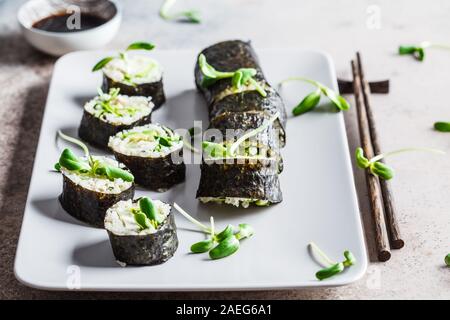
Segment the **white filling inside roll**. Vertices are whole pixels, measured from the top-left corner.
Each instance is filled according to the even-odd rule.
[[[157,231],[151,224],[147,229],[142,229],[136,221],[132,209],[139,210],[139,203],[131,200],[127,200],[125,201],[119,201],[107,210],[105,218],[105,229],[117,235],[145,235],[154,233]],[[167,218],[171,209],[171,205],[158,200],[151,200],[156,210],[162,217]]]
[[[115,81],[129,85],[137,85],[156,82],[160,81],[162,77],[162,69],[159,63],[155,60],[147,56],[141,55],[129,55],[127,54],[122,57],[115,58],[108,63],[102,69],[104,74],[109,78]]]

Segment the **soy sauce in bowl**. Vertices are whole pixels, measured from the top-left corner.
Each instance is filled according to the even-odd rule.
[[[107,22],[109,20],[93,14],[85,13],[81,13],[79,21],[79,26],[77,26],[76,21],[73,21],[72,14],[62,13],[49,16],[35,22],[32,25],[33,28],[45,31],[62,33],[65,32],[74,32],[86,30],[95,28]]]

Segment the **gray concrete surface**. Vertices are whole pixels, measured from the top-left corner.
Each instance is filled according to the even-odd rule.
[[[134,40],[148,39],[158,44],[159,48],[201,48],[217,41],[232,38],[252,39],[256,47],[296,47],[322,49],[330,53],[335,61],[338,76],[350,77],[349,61],[357,49],[362,52],[366,66],[366,71],[371,79],[389,78],[391,82],[391,94],[374,96],[374,110],[384,151],[409,146],[423,146],[439,148],[450,152],[450,134],[437,133],[431,129],[435,120],[450,120],[450,103],[448,96],[450,85],[450,52],[428,50],[425,63],[396,55],[397,45],[427,40],[450,43],[450,2],[444,0],[428,2],[375,0],[369,1],[336,1],[202,0],[179,1],[179,7],[193,7],[201,9],[205,22],[199,25],[169,23],[161,20],[156,13],[161,1],[129,0],[123,2],[125,7],[124,20],[120,33],[108,47],[119,48]],[[169,298],[316,299],[434,299],[450,299],[450,269],[444,267],[443,258],[450,250],[450,157],[424,154],[411,154],[399,156],[388,162],[397,169],[393,185],[406,247],[393,253],[392,259],[386,263],[372,262],[366,276],[356,283],[345,287],[313,290],[212,293],[112,293],[49,292],[30,289],[17,282],[13,274],[13,263],[48,86],[55,60],[30,48],[21,36],[15,19],[16,9],[25,1],[7,0],[0,3],[0,205],[0,298],[7,299],[79,298],[96,299],[110,298],[161,299]],[[368,253],[373,257],[373,238],[364,177],[361,171],[356,170],[356,181],[365,228]],[[359,144],[354,109],[345,114],[351,152]]]

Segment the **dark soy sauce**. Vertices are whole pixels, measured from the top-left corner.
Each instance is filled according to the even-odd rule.
[[[80,16],[80,28],[70,29],[71,23],[67,23],[72,14],[60,13],[62,14],[56,14],[42,19],[34,23],[33,23],[32,27],[40,30],[52,32],[74,32],[91,29],[99,26],[108,21],[101,17],[91,14],[82,13]]]

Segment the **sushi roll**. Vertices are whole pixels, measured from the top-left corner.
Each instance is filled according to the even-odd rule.
[[[285,129],[287,116],[284,104],[280,96],[266,80],[256,55],[249,42],[234,40],[218,43],[205,49],[199,54],[194,72],[196,85],[206,100],[208,107],[210,124],[209,128],[218,130],[224,138],[222,142],[207,136],[202,145],[204,151],[200,182],[197,192],[197,198],[204,203],[210,202],[223,203],[245,208],[251,205],[263,206],[282,202],[282,194],[278,175],[284,169],[280,149],[285,145],[286,137]],[[231,131],[233,136],[229,137]]]
[[[151,97],[137,96],[130,96],[119,94],[120,89],[110,89],[108,94],[99,91],[99,95],[85,104],[81,123],[78,131],[80,138],[92,144],[105,149],[108,145],[109,137],[114,135],[123,130],[138,126],[147,124],[151,122],[151,114],[154,108]]]
[[[165,101],[165,96],[163,86],[163,71],[159,62],[147,55],[139,54],[129,54],[129,50],[152,50],[155,46],[149,43],[139,42],[130,45],[126,50],[113,57],[107,57],[98,62],[94,67],[93,71],[101,70],[103,74],[103,82],[102,87],[103,91],[107,92],[112,88],[119,88],[122,94],[130,96],[139,96],[152,97],[152,101],[155,106],[155,110],[159,108]]]
[[[174,217],[171,211],[171,205],[158,200],[154,200],[144,197],[135,201],[129,200],[120,201],[115,204],[107,211],[104,222],[104,226],[107,231],[110,241],[114,256],[119,264],[123,266],[130,265],[157,265],[165,262],[173,256],[178,246],[178,241]]]
[[[114,136],[110,137],[109,146],[118,161],[124,163],[131,171],[136,179],[136,183],[151,190],[163,192],[185,180],[185,173],[186,169],[183,160],[183,138],[170,129],[159,124],[153,123],[122,131]]]
[[[263,158],[257,159],[250,157],[242,157],[233,159],[206,159],[201,166],[201,177],[196,197],[203,203],[211,202],[228,204],[233,206],[246,208],[251,205],[264,206],[281,202],[282,198],[278,174],[278,160],[271,158]]]
[[[59,200],[64,210],[77,219],[95,227],[103,227],[106,212],[109,207],[122,200],[132,199],[134,195],[134,176],[126,169],[124,165],[111,158],[99,156],[78,157],[69,149],[65,149],[62,153],[58,162],[54,167],[62,174],[63,180],[63,187]]]

